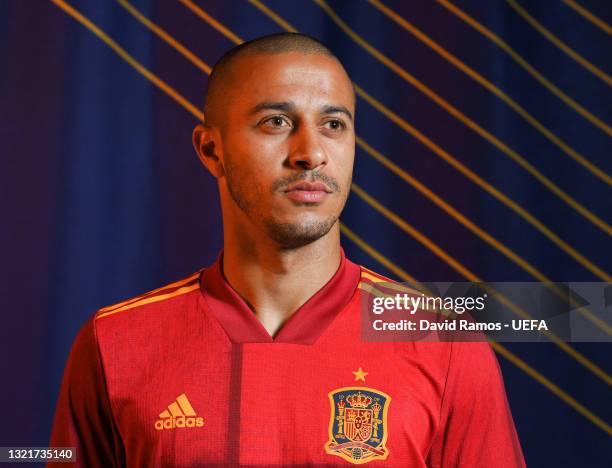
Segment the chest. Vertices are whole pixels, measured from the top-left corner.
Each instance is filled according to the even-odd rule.
[[[109,392],[115,420],[125,444],[129,464],[187,466],[201,464],[261,465],[272,464],[330,465],[385,460],[387,465],[422,466],[436,430],[443,387],[443,375],[437,366],[429,365],[417,356],[401,355],[390,345],[332,338],[321,344],[309,346],[280,343],[248,343],[217,347],[210,343],[171,346],[151,359],[113,370],[109,376]]]

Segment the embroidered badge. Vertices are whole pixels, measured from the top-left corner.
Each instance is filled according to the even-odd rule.
[[[388,436],[387,421],[387,412],[392,397],[382,392],[371,388],[361,387],[345,387],[334,390],[328,394],[331,407],[331,414],[329,428],[329,439],[324,448],[328,454],[336,455],[354,464],[361,464],[376,460],[383,460],[387,458],[389,452],[385,445]]]

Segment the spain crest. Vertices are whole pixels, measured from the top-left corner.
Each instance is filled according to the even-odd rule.
[[[354,464],[361,464],[376,460],[385,460],[389,452],[385,445],[388,436],[387,419],[387,414],[391,397],[384,393],[374,389],[362,387],[347,387],[334,390],[328,394],[331,407],[331,414],[329,426],[329,439],[324,448],[328,454],[336,455]]]

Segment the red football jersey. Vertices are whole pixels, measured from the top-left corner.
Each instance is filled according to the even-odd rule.
[[[506,398],[502,377],[494,354],[487,342],[459,343],[368,343],[361,340],[360,301],[364,292],[360,286],[391,281],[347,260],[342,252],[341,265],[331,280],[292,315],[272,339],[242,298],[231,287],[222,274],[222,253],[213,265],[179,281],[133,299],[99,310],[82,328],[73,345],[64,375],[51,438],[50,446],[77,446],[77,463],[82,466],[317,466],[373,463],[384,466],[412,466],[519,467],[525,464]]]

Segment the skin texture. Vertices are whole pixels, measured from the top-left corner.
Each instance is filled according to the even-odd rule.
[[[351,82],[340,63],[332,57],[319,53],[286,52],[277,54],[257,53],[235,58],[210,111],[206,124],[194,128],[193,143],[199,158],[218,182],[224,226],[224,275],[233,288],[244,298],[272,337],[286,319],[327,282],[337,270],[340,260],[340,237],[338,219],[349,193],[355,152],[354,111],[355,100]],[[299,182],[323,183],[328,193],[319,200],[304,199],[304,191],[294,197],[287,191]]]

